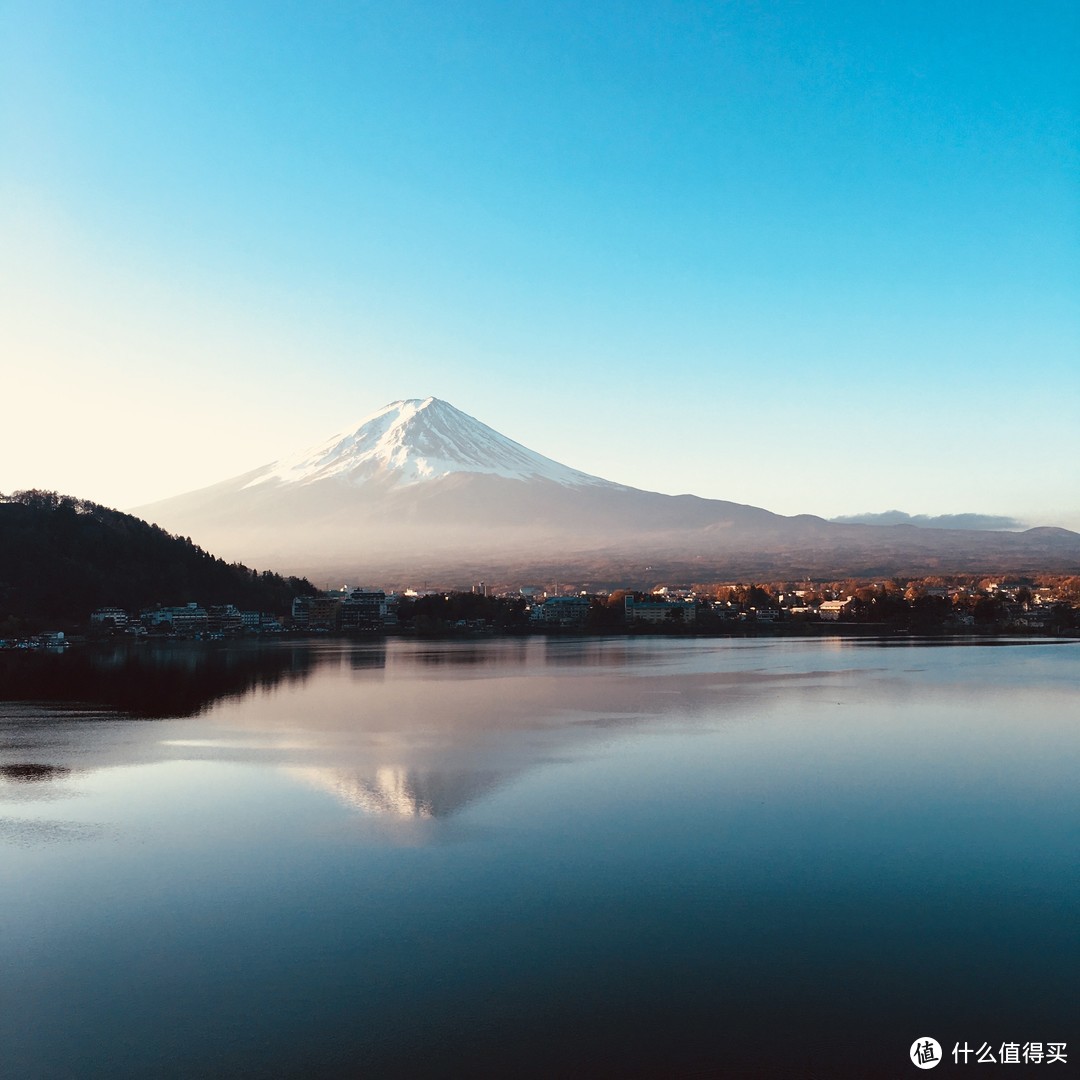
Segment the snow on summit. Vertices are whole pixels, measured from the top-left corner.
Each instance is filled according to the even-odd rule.
[[[281,484],[308,484],[332,478],[358,483],[374,479],[393,487],[403,487],[460,473],[483,474],[518,480],[544,479],[568,486],[607,485],[606,481],[568,467],[532,451],[441,400],[433,397],[394,401],[363,420],[354,431],[335,435],[323,444],[267,466],[244,486],[249,488],[277,481]]]

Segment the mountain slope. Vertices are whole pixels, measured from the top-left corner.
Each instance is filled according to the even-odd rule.
[[[90,502],[48,492],[28,491],[0,498],[0,626],[35,628],[37,623],[83,623],[97,607],[117,605],[128,610],[195,601],[204,604],[231,603],[268,612],[287,613],[295,595],[314,592],[310,583],[265,572],[257,576],[245,566],[228,564],[194,545],[132,516]]]
[[[1015,569],[1071,570],[1080,566],[1080,536],[1062,529],[1007,533],[830,523],[813,516],[784,517],[756,507],[722,501],[641,491],[583,473],[534,452],[436,398],[396,401],[321,445],[205,489],[137,509],[137,513],[235,558],[280,566],[313,576],[393,580],[451,575],[488,578],[497,574],[625,579],[658,574],[690,577],[918,572]]]

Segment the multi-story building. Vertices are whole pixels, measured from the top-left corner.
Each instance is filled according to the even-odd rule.
[[[853,601],[852,596],[844,600],[831,600],[823,601],[818,610],[821,619],[827,621],[836,621],[846,612]]]
[[[311,598],[309,610],[309,627],[313,629],[335,630],[339,628],[340,622],[340,610],[342,602],[341,594],[324,595]]]
[[[553,596],[547,598],[544,603],[533,608],[531,617],[534,621],[548,626],[569,629],[579,629],[584,627],[590,607],[588,596]]]
[[[688,624],[696,619],[696,605],[693,601],[679,600],[672,601],[662,600],[639,601],[630,593],[624,598],[624,608],[627,624],[642,623],[673,625],[679,623]]]
[[[292,602],[291,609],[291,618],[293,625],[301,628],[305,628],[309,626],[311,621],[311,610],[312,602],[314,598],[309,596],[295,596]]]
[[[212,605],[207,609],[208,619],[208,627],[211,633],[232,636],[239,634],[242,630],[244,625],[241,612],[232,604]]]
[[[142,613],[141,617],[144,624],[150,627],[168,626],[175,635],[189,637],[199,636],[208,632],[209,626],[208,612],[193,601],[185,606],[160,608]]]
[[[383,591],[355,589],[340,605],[340,629],[347,632],[379,630],[385,626],[387,611],[387,598]]]
[[[91,624],[105,628],[110,624],[117,629],[126,628],[130,620],[129,614],[125,610],[115,607],[104,607],[91,612],[90,619]]]

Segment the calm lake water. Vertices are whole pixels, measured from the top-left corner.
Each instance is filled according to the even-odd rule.
[[[997,1075],[1000,1066],[951,1067],[953,1044],[1068,1042],[1069,1064],[1013,1066],[1018,1075],[1067,1076],[1080,1059],[1080,643],[887,645],[860,641],[528,640],[165,648],[0,659],[0,837],[0,1074],[7,1076],[565,1076],[900,1077],[920,1075],[907,1056],[917,1036],[936,1037],[949,1061],[930,1075]]]

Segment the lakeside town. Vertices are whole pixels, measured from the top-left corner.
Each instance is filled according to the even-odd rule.
[[[1080,577],[1047,575],[1031,578],[978,578],[969,574],[908,580],[694,584],[660,584],[646,590],[594,590],[585,585],[490,587],[481,581],[468,589],[405,589],[401,591],[345,586],[293,598],[288,614],[243,609],[232,603],[207,605],[196,602],[131,610],[107,605],[88,613],[84,624],[20,637],[0,638],[0,649],[65,647],[69,644],[116,637],[144,640],[176,639],[208,641],[287,634],[299,635],[408,634],[431,636],[549,633],[654,633],[711,636],[764,634],[777,636],[853,632],[948,634],[1071,634],[1080,631]]]

